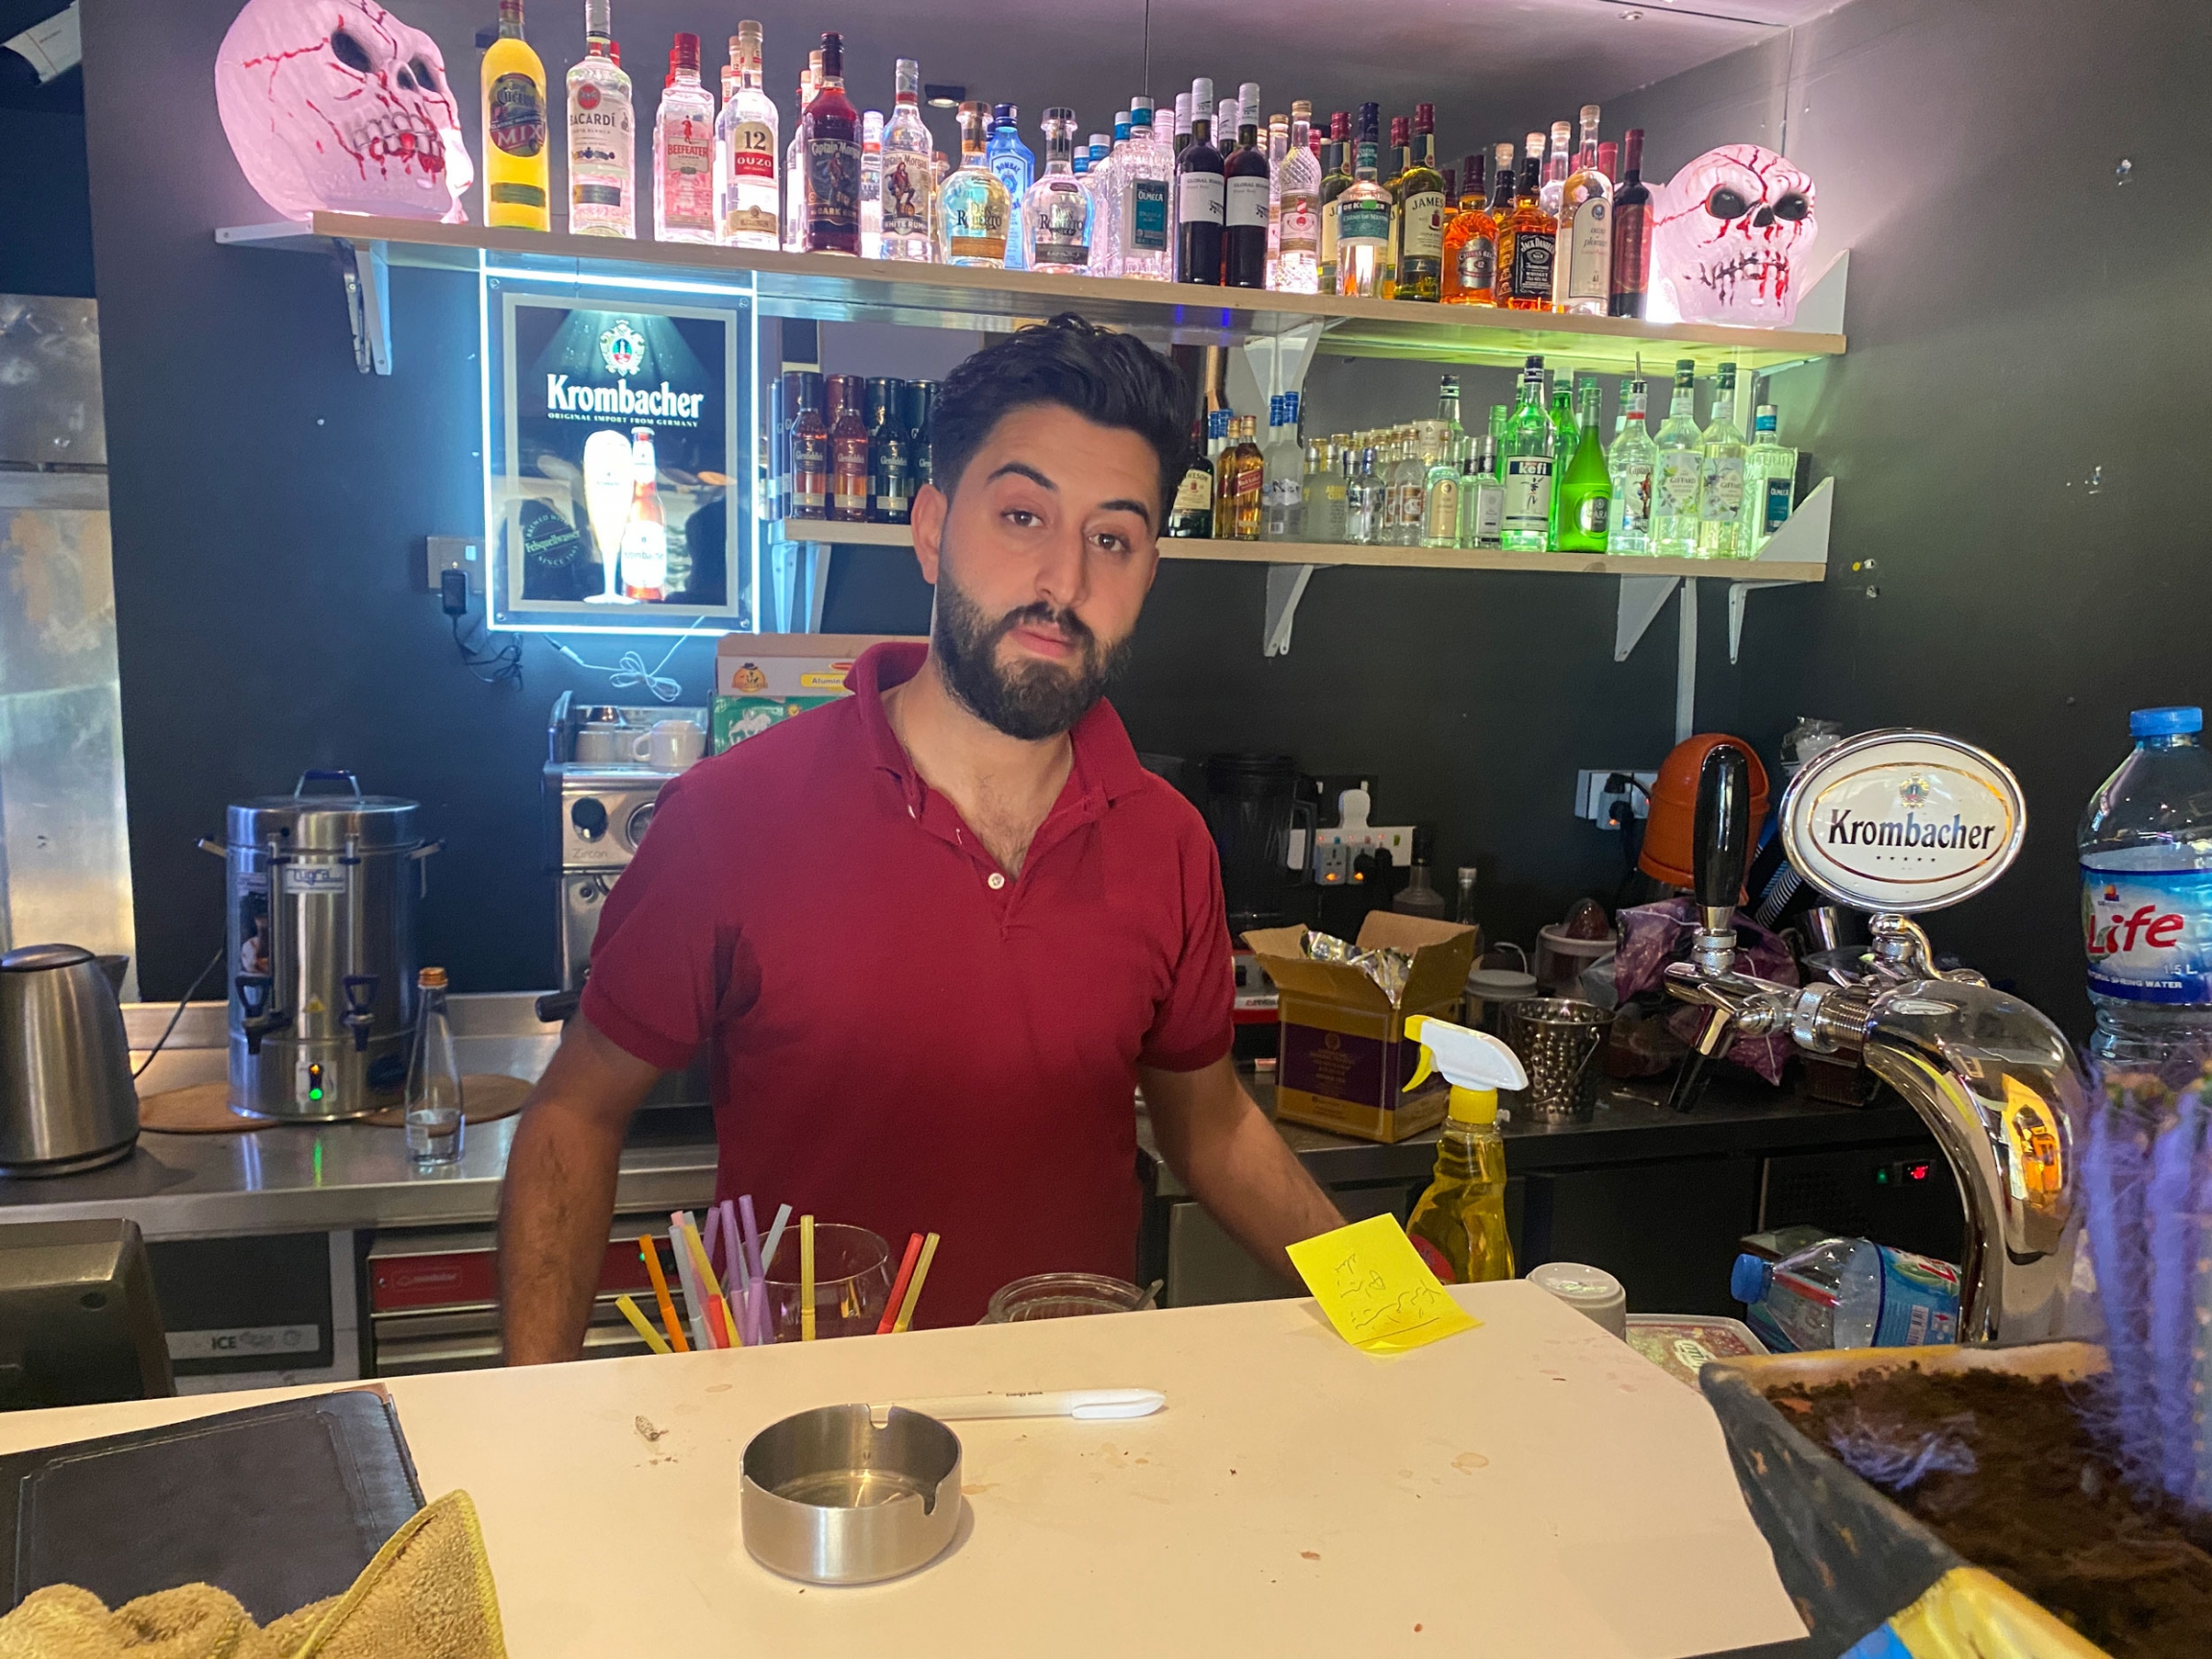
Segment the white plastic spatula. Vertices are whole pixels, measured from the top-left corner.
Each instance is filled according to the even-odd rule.
[[[894,1406],[944,1421],[1063,1416],[1080,1420],[1127,1420],[1153,1414],[1166,1406],[1166,1394],[1156,1390],[1129,1388],[993,1393],[869,1405],[872,1423],[884,1428]]]

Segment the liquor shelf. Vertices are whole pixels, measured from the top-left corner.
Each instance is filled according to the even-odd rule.
[[[729,292],[750,295],[761,314],[998,331],[1064,310],[1078,310],[1091,320],[1190,344],[1240,344],[1318,332],[1320,349],[1331,354],[1512,367],[1537,352],[1567,366],[1615,372],[1651,371],[1681,351],[1719,349],[1744,370],[1766,371],[1843,353],[1841,332],[1790,331],[1205,287],[1118,278],[1061,276],[552,233],[319,212],[309,226],[285,224],[218,228],[215,238],[225,245],[347,255],[393,264],[472,273],[489,266],[517,274],[726,285]],[[1815,305],[1809,294],[1806,308],[1840,319],[1841,305]]]

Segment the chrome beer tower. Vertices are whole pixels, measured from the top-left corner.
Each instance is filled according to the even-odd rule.
[[[1855,739],[1839,765],[1823,755],[1792,782],[1783,807],[1785,848],[1802,878],[1839,902],[1871,910],[1871,943],[1858,972],[1805,988],[1780,985],[1736,972],[1733,917],[1744,875],[1750,835],[1748,772],[1743,753],[1723,745],[1706,757],[1697,802],[1695,886],[1700,921],[1690,959],[1668,967],[1666,987],[1673,997],[1707,1010],[1705,1026],[1675,1085],[1674,1105],[1688,1111],[1701,1089],[1706,1062],[1735,1036],[1787,1035],[1808,1053],[1857,1054],[1926,1121],[1953,1167],[1966,1214],[1959,1340],[1972,1345],[2009,1345],[2059,1335],[2076,1238],[2071,1131],[2082,1106],[2082,1084],[2067,1039],[2034,1007],[1991,988],[1978,972],[1936,969],[1926,932],[1904,912],[1945,904],[1996,879],[2017,850],[2022,814],[2011,775],[1987,756],[1935,734],[1885,733]],[[1902,882],[1892,874],[1856,880],[1820,855],[1816,811],[1842,787],[1867,792],[1866,780],[1901,743],[1917,755],[1941,744],[1987,767],[1990,795],[2010,794],[2005,836],[1993,853],[1927,884],[1937,890],[1900,903]],[[1949,782],[1943,766],[1887,764],[1916,794]],[[1926,864],[1936,856],[1916,854],[1898,863]]]

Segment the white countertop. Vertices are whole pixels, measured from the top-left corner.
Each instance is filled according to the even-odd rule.
[[[1372,1358],[1343,1343],[1309,1300],[1267,1302],[700,1355],[393,1379],[390,1387],[426,1494],[465,1487],[480,1510],[511,1653],[522,1659],[739,1650],[830,1659],[1191,1654],[1334,1659],[1392,1652],[1665,1659],[1792,1639],[1804,1634],[1736,1486],[1719,1425],[1701,1398],[1533,1286],[1514,1281],[1454,1291],[1483,1327],[1401,1357]],[[1011,1421],[961,1423],[968,1515],[950,1552],[906,1579],[862,1588],[807,1588],[767,1573],[740,1543],[737,1464],[749,1436],[784,1414],[820,1404],[1076,1386],[1157,1386],[1170,1402],[1155,1418],[1121,1422]],[[238,1394],[0,1416],[0,1452],[231,1409],[275,1396]]]

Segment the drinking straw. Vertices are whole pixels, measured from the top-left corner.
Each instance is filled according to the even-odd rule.
[[[801,1217],[801,1334],[804,1342],[816,1339],[816,1314],[814,1305],[815,1247],[814,1218],[810,1213]]]
[[[743,1221],[743,1236],[747,1254],[752,1269],[757,1273],[762,1273],[764,1264],[761,1254],[760,1238],[750,1194],[743,1194],[738,1201],[737,1211]]]
[[[654,1354],[667,1355],[673,1352],[669,1344],[645,1317],[634,1300],[627,1294],[620,1294],[615,1298],[617,1308]]]
[[[904,1300],[893,1328],[894,1333],[902,1333],[908,1330],[915,1313],[933,1257],[939,1241],[939,1234],[932,1232],[927,1235]]]
[[[737,1213],[732,1200],[725,1197],[717,1207],[717,1214],[723,1222],[722,1233],[726,1259],[730,1265],[730,1279],[735,1285],[741,1286],[750,1281],[751,1275],[746,1255],[741,1246],[737,1223]]]
[[[682,1287],[686,1301],[687,1315],[695,1348],[704,1352],[715,1347],[706,1316],[702,1294],[692,1262],[682,1239],[688,1217],[679,1211],[671,1214],[669,1238]]]
[[[718,1207],[709,1204],[702,1236],[703,1243],[711,1261],[721,1226],[721,1214]]]
[[[704,1301],[709,1328],[718,1349],[739,1345],[734,1325],[726,1322],[727,1309],[720,1286],[699,1235],[686,1214],[683,1231],[685,1248],[690,1253],[694,1277]]]
[[[767,1345],[775,1340],[767,1286],[763,1280],[756,1278],[750,1282],[747,1291],[747,1312],[756,1342],[759,1345]]]
[[[640,1237],[638,1242],[640,1253],[646,1264],[660,1312],[673,1352],[685,1353],[690,1351],[682,1330],[660,1262],[656,1242],[649,1237]]]
[[[924,1242],[924,1235],[915,1232],[910,1237],[877,1330],[878,1334],[891,1334]]]
[[[763,1246],[760,1260],[763,1264],[776,1259],[781,1240],[792,1214],[792,1206],[786,1203],[780,1206]]]

